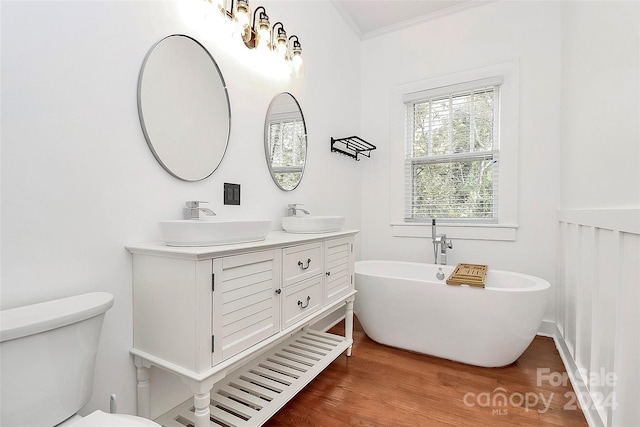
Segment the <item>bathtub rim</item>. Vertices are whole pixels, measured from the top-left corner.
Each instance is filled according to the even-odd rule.
[[[484,288],[474,287],[463,285],[460,287],[468,288],[489,290],[499,292],[526,292],[545,291],[550,289],[551,285],[549,281],[540,277],[506,270],[494,269],[490,267],[490,272],[502,274],[528,280],[534,283],[532,286],[517,287],[493,287],[489,284]],[[436,269],[443,267],[453,270],[456,266],[448,265],[440,265],[431,263],[391,260],[376,259],[374,260],[363,260],[354,262],[354,274],[372,277],[382,277],[395,280],[418,280],[427,283],[438,285],[442,284],[446,285],[445,281],[439,282],[428,278],[422,279],[418,279],[388,274],[381,275],[379,274],[374,274],[358,271],[358,266],[374,264],[375,263],[390,263],[404,265],[412,265],[431,266]],[[357,279],[356,281],[356,290],[357,288]],[[447,285],[452,287],[455,285]]]

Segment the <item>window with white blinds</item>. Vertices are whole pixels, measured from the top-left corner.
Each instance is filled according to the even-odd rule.
[[[498,222],[499,120],[499,94],[502,78],[496,77],[406,94],[402,97],[405,105],[405,139],[406,145],[405,168],[405,220],[419,222],[433,219],[475,222]]]

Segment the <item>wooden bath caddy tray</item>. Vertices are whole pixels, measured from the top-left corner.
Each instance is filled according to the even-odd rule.
[[[485,288],[485,283],[488,265],[469,264],[459,263],[447,280],[446,283],[450,285],[466,285]]]

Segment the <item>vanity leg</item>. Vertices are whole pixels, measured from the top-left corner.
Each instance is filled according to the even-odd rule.
[[[345,324],[345,338],[348,340],[353,341],[353,327],[354,319],[353,321],[354,312],[353,314],[354,301],[354,297],[349,298],[346,303]],[[352,344],[347,349],[346,355],[350,358],[352,351]]]
[[[149,368],[142,365],[142,360],[136,360],[137,393],[137,415],[149,419],[150,417],[150,391]]]
[[[195,419],[195,427],[210,427],[210,392],[206,390],[206,392],[199,394],[194,395]]]

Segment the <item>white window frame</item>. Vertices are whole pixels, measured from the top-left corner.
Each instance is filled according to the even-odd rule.
[[[500,155],[498,179],[499,195],[497,222],[490,223],[449,220],[438,225],[438,231],[454,239],[467,239],[516,241],[518,197],[518,141],[519,93],[518,65],[515,61],[467,71],[444,75],[394,86],[392,96],[392,113],[390,158],[390,216],[393,235],[399,237],[431,237],[431,224],[405,220],[405,146],[405,100],[421,92],[450,87],[461,84],[486,79],[501,78],[498,127],[500,142]]]

